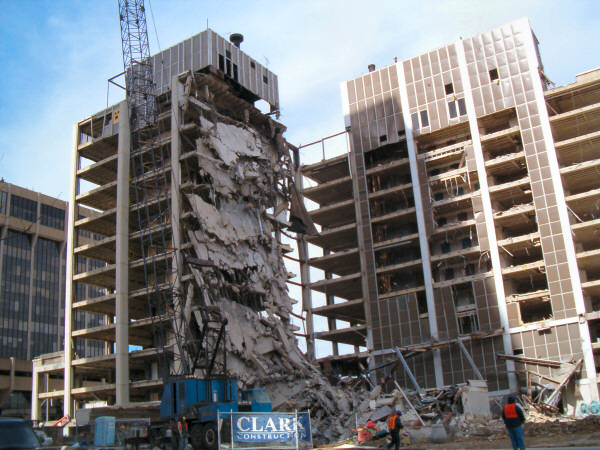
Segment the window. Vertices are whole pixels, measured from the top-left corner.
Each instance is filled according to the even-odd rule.
[[[385,134],[380,136],[380,143],[384,143],[387,142],[387,135]]]
[[[33,200],[28,199],[15,195],[11,195],[10,215],[14,217],[22,219],[33,222],[36,218],[37,212],[37,202]]]
[[[448,103],[448,109],[450,118],[452,118],[453,119],[458,117],[457,110],[456,101],[451,101],[449,102]]]
[[[428,313],[428,310],[426,296],[425,292],[421,291],[420,291],[416,293],[417,302],[418,306],[418,310],[419,314],[424,314]]]
[[[440,201],[444,199],[444,195],[443,192],[439,192],[434,194],[434,201]]]
[[[454,279],[454,269],[452,268],[446,268],[444,272],[444,277],[446,281],[448,281]]]
[[[223,55],[219,54],[219,70],[225,72],[225,60]]]
[[[448,242],[443,242],[441,245],[441,250],[443,254],[449,253],[451,249],[450,243]]]
[[[499,78],[497,67],[493,69],[489,70],[489,76],[491,81],[497,81]]]
[[[479,327],[478,318],[476,310],[471,310],[457,313],[457,317],[459,329],[459,334],[463,335],[473,333],[479,331]]]
[[[457,115],[463,116],[467,114],[466,108],[466,104],[464,98],[462,98],[455,101],[448,102],[448,109],[449,115],[451,119],[459,117]]]
[[[467,114],[466,106],[464,98],[462,98],[457,100],[459,112],[460,116],[463,116]]]
[[[229,59],[231,59],[232,55],[231,56],[231,52],[230,50],[226,50],[226,57]]]
[[[453,191],[454,195],[459,196],[464,194],[464,187],[459,187]]]
[[[6,209],[8,198],[8,193],[3,191],[0,191],[0,214],[6,214]]]
[[[263,75],[263,82],[266,84],[268,84],[268,79],[267,75]]]
[[[250,64],[251,69],[255,69],[256,67],[256,65],[254,61],[251,61]]]
[[[468,218],[467,212],[462,212],[457,215],[457,220],[460,221],[466,221]]]
[[[428,114],[427,110],[422,110],[421,112],[420,110],[420,115],[421,123],[422,127],[426,127],[429,126]]]
[[[475,275],[476,272],[475,265],[471,263],[472,264],[469,264],[465,265],[465,276],[470,276]]]
[[[454,93],[453,84],[451,83],[447,83],[449,84],[445,84],[445,87],[444,85],[446,95],[449,95]]]
[[[445,226],[447,223],[447,218],[443,217],[442,217],[438,219],[437,220],[437,225],[441,227],[441,226]]]
[[[43,204],[41,206],[41,217],[40,221],[41,225],[50,227],[61,230],[64,230],[65,224],[65,211],[61,209],[49,205]]]
[[[412,125],[413,131],[417,131],[420,127],[419,128],[419,123],[418,114],[416,113],[412,113],[414,114],[411,114]]]
[[[528,323],[551,319],[553,315],[552,307],[550,301],[546,301],[534,299],[519,302],[521,321],[524,323]]]
[[[463,238],[462,241],[462,248],[465,249],[472,247],[472,242],[470,238]]]

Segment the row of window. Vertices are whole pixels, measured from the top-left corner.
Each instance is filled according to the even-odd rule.
[[[454,119],[467,114],[466,106],[464,98],[456,99],[455,95],[454,99],[447,102],[449,118]],[[411,118],[414,132],[422,128],[429,126],[428,110],[422,110],[417,113],[412,113]],[[497,68],[489,69],[489,77],[491,82],[499,82],[499,76]],[[444,84],[445,95],[453,95],[454,91],[453,83]]]
[[[34,200],[29,199],[13,194],[12,193],[10,204],[10,216],[32,222],[36,220],[38,203]],[[41,225],[50,227],[61,230],[65,229],[65,210],[41,203],[40,220]],[[0,190],[0,214],[6,214],[8,202],[8,193]]]

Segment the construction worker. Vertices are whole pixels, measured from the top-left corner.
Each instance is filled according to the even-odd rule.
[[[503,409],[502,418],[504,421],[514,450],[521,449],[525,449],[523,430],[523,424],[525,421],[525,416],[521,407],[515,403],[515,397],[511,395],[507,399],[507,403]]]
[[[402,414],[401,410],[395,410],[390,416],[388,420],[388,429],[390,433],[392,441],[388,444],[387,448],[391,448],[393,444],[395,446],[395,450],[399,450],[401,445],[400,438],[400,431],[403,427],[403,425],[400,418]]]

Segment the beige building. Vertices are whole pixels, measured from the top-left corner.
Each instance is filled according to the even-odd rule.
[[[600,335],[600,240],[597,233],[600,222],[600,69],[580,74],[574,83],[555,88],[544,74],[536,38],[525,18],[377,70],[341,84],[350,153],[303,167],[302,174],[310,180],[302,194],[319,205],[310,214],[321,227],[320,236],[307,239],[311,247],[309,265],[324,272],[322,278],[309,280],[305,269],[303,283],[310,283],[311,290],[326,295],[325,303],[304,304],[309,313],[329,318],[330,329],[312,334],[314,338],[355,346],[353,353],[326,358],[329,366],[340,372],[356,370],[356,363],[369,361],[372,368],[403,355],[407,365],[395,373],[401,386],[429,388],[464,382],[482,373],[492,393],[502,394],[527,385],[527,370],[533,384],[557,386],[547,380],[573,369],[581,359],[581,374],[575,392],[585,403],[598,398],[597,378],[600,362],[594,355]]]
[[[60,352],[64,343],[64,318],[65,262],[67,235],[68,202],[4,182],[0,186],[0,308],[2,320],[0,343],[0,398],[5,400],[1,406],[3,415],[29,416],[32,366],[31,360],[44,353]],[[73,342],[74,349],[78,354],[93,357],[105,352],[104,344],[79,339]],[[81,312],[73,319],[84,327],[102,324],[105,317]],[[81,300],[100,295],[96,288],[77,286],[77,295]],[[88,234],[81,236],[82,242],[92,242],[96,236]],[[55,389],[61,381],[46,379],[45,383]],[[81,259],[79,265],[93,265],[96,261]],[[90,209],[82,209],[80,215],[91,215]],[[11,390],[11,372],[13,376]]]

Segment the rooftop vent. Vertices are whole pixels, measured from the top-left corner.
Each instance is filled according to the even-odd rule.
[[[369,64],[368,67],[368,71],[371,72],[375,71],[376,66],[374,65],[376,64]]]
[[[238,48],[240,48],[240,44],[243,42],[244,38],[242,34],[238,33],[232,33],[229,38],[232,43]]]

